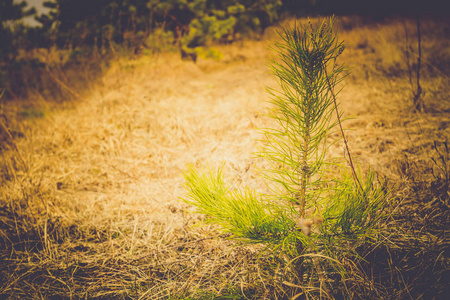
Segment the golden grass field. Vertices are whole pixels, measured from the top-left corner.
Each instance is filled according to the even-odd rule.
[[[0,108],[1,132],[0,163],[0,299],[216,299],[271,299],[271,291],[279,287],[270,280],[269,272],[258,258],[258,247],[241,246],[226,238],[213,225],[200,225],[202,217],[190,212],[189,207],[179,200],[184,194],[182,172],[189,163],[209,163],[216,166],[225,161],[226,174],[235,185],[245,184],[261,191],[265,188],[255,170],[265,164],[254,157],[260,128],[268,124],[265,115],[269,104],[265,86],[276,88],[277,84],[270,72],[267,61],[273,54],[267,47],[277,39],[276,28],[269,28],[261,40],[246,40],[230,45],[215,46],[224,55],[221,60],[201,59],[196,63],[181,60],[178,52],[115,58],[95,82],[89,82],[76,100],[50,99],[36,92],[27,99],[2,102]],[[376,22],[357,17],[341,17],[341,36],[348,45],[340,60],[352,69],[339,94],[340,108],[350,120],[344,122],[351,152],[364,169],[372,168],[380,178],[386,177],[394,184],[396,200],[410,218],[400,219],[403,226],[398,228],[415,243],[417,252],[437,251],[436,264],[449,271],[448,213],[448,185],[431,185],[449,169],[449,154],[444,145],[450,137],[450,45],[448,20],[422,19],[422,70],[421,81],[425,111],[421,113],[414,110],[405,54],[405,27],[414,53],[410,52],[410,63],[416,62],[416,26],[414,18],[392,18]],[[368,276],[365,280],[381,291],[378,299],[419,299],[412,295],[427,297],[415,290],[420,281],[406,276],[404,282],[381,288],[377,280]],[[343,156],[342,144],[335,144],[332,149],[333,155]],[[437,197],[425,196],[443,187],[447,189]],[[445,287],[445,277],[440,283]]]

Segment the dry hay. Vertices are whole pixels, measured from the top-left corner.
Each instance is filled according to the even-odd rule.
[[[8,103],[1,107],[2,121],[13,137],[2,143],[0,206],[0,296],[15,298],[90,298],[143,299],[196,298],[228,295],[265,298],[284,288],[271,279],[276,270],[267,269],[256,247],[235,246],[212,226],[197,226],[202,217],[191,213],[179,199],[183,194],[182,171],[188,163],[210,163],[217,166],[224,160],[231,181],[263,190],[264,186],[255,174],[253,166],[263,164],[252,156],[258,136],[257,128],[267,124],[261,113],[265,113],[267,97],[263,86],[276,86],[266,66],[269,41],[275,38],[271,29],[265,41],[248,41],[238,45],[219,46],[225,57],[220,61],[201,60],[196,64],[181,61],[175,53],[129,59],[117,58],[99,84],[89,90],[89,95],[75,102],[60,104],[34,99],[17,103]],[[405,252],[428,254],[438,267],[432,278],[440,278],[448,264],[448,240],[441,238],[448,220],[448,192],[430,197],[426,190],[437,188],[418,181],[433,182],[433,177],[411,176],[412,166],[428,166],[415,171],[436,169],[431,162],[434,141],[445,141],[450,135],[448,124],[448,76],[424,76],[429,113],[422,114],[412,113],[408,78],[382,69],[384,65],[395,65],[401,57],[388,51],[397,51],[388,32],[398,36],[403,27],[395,22],[375,26],[355,21],[356,25],[341,34],[351,44],[342,59],[354,69],[340,95],[341,109],[357,118],[345,123],[351,148],[359,161],[398,183],[399,216],[392,219],[382,250],[361,249],[361,253],[374,260],[392,261],[391,265],[382,264],[379,271],[391,270],[393,280],[400,280],[404,270],[427,270],[426,265],[396,266],[397,261],[385,255],[397,251],[399,261]],[[367,274],[354,282],[353,295],[371,293],[375,297],[388,297],[394,285],[398,296],[405,298],[408,292],[419,296],[422,285],[413,278],[403,278],[404,284],[389,284],[389,280],[376,282]],[[342,155],[341,145],[332,149],[336,155]],[[415,214],[420,216],[406,222],[404,218]],[[360,262],[362,270],[371,270],[364,262]],[[414,257],[408,257],[408,262],[415,263]],[[440,41],[429,40],[434,45]]]

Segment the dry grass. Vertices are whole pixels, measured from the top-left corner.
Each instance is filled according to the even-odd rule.
[[[263,165],[252,156],[256,146],[257,128],[266,125],[264,117],[267,97],[263,85],[276,86],[266,66],[269,55],[268,44],[275,39],[274,30],[269,30],[264,41],[245,41],[238,45],[219,46],[225,57],[220,61],[201,60],[196,64],[181,61],[175,54],[116,59],[98,83],[83,92],[80,100],[57,103],[40,95],[18,102],[7,102],[0,107],[1,120],[9,131],[1,130],[0,249],[0,298],[23,299],[93,299],[209,299],[226,296],[244,299],[282,298],[281,290],[290,288],[277,283],[272,277],[276,271],[267,268],[256,247],[235,246],[233,242],[223,238],[213,226],[197,226],[201,217],[191,213],[179,200],[183,193],[182,171],[188,163],[196,162],[218,164],[225,160],[228,172],[236,184],[244,183],[258,189],[265,189],[254,173],[254,165]],[[426,113],[420,114],[412,112],[412,95],[404,55],[404,22],[413,42],[414,20],[390,20],[378,24],[354,17],[343,19],[342,38],[351,44],[341,59],[353,69],[340,96],[342,110],[356,118],[346,123],[351,148],[360,161],[397,183],[398,207],[378,246],[360,249],[370,262],[359,261],[358,280],[354,279],[352,292],[355,297],[410,299],[436,297],[444,290],[449,261],[448,216],[448,184],[432,175],[430,170],[443,174],[431,159],[439,156],[432,145],[449,139],[449,40],[445,38],[444,21],[423,20],[424,68],[423,82]],[[337,144],[334,153],[343,155]],[[389,276],[382,277],[387,270],[391,271]],[[423,288],[430,284],[431,291]]]

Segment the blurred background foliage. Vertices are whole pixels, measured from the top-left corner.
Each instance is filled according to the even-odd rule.
[[[204,45],[212,41],[230,42],[236,39],[241,33],[260,32],[278,20],[280,15],[282,4],[281,0],[228,0],[222,1],[212,0],[99,0],[95,1],[83,0],[54,0],[44,2],[44,6],[50,9],[48,13],[37,14],[35,9],[28,9],[25,1],[17,4],[10,0],[2,0],[0,4],[1,38],[1,60],[13,60],[19,49],[42,48],[48,48],[53,46],[66,49],[75,49],[81,47],[96,47],[102,51],[110,51],[113,44],[124,44],[137,50],[144,48],[152,48],[147,39],[149,35],[154,34],[163,37],[171,36],[170,42],[175,43],[181,48],[193,48]],[[40,26],[34,27],[25,26],[21,19],[35,13],[35,20],[39,22]]]
[[[198,56],[213,58],[221,57],[219,52],[210,47],[214,43],[231,43],[244,38],[260,38],[267,27],[288,16],[310,16],[320,14],[368,14],[381,16],[387,13],[404,13],[425,12],[429,10],[439,11],[436,7],[437,0],[419,1],[423,5],[418,5],[405,0],[390,1],[382,0],[371,3],[365,1],[345,0],[164,0],[46,0],[43,5],[48,9],[46,13],[38,12],[25,1],[0,0],[0,88],[5,90],[5,98],[17,98],[27,95],[27,91],[43,85],[42,80],[47,77],[52,78],[56,86],[76,86],[57,81],[64,77],[57,74],[67,72],[67,66],[80,65],[85,69],[99,69],[94,64],[105,60],[113,54],[147,54],[164,51],[179,51],[183,58],[196,61]],[[33,16],[39,26],[29,26],[22,18]],[[49,55],[51,49],[61,49],[56,58]],[[41,55],[29,54],[38,49]],[[33,77],[24,75],[31,73],[39,75]]]
[[[182,57],[196,61],[198,55],[217,57],[221,55],[208,47],[212,42],[229,43],[241,38],[243,34],[247,36],[256,33],[260,35],[266,27],[279,20],[283,2],[279,0],[112,0],[53,0],[44,2],[44,7],[49,9],[47,13],[38,14],[35,9],[29,9],[26,1],[17,3],[12,0],[1,0],[0,5],[0,37],[2,41],[0,48],[0,87],[6,90],[5,97],[16,98],[26,95],[26,89],[31,90],[43,85],[41,81],[45,77],[62,79],[57,73],[66,73],[68,65],[82,64],[84,69],[98,68],[92,65],[99,61],[106,61],[111,54],[123,53],[146,54],[163,51],[180,51]],[[50,56],[48,51],[44,60],[41,55],[29,55],[34,49],[61,49],[56,58]],[[40,25],[34,27],[28,26],[23,22],[23,18],[32,15]],[[55,87],[41,92],[48,93],[62,85],[75,86],[63,82],[57,82]],[[35,78],[22,78],[29,72],[42,75]],[[103,58],[88,61],[88,57]]]

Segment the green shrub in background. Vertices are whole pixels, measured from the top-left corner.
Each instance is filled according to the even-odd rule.
[[[208,1],[204,0],[167,0],[165,1],[153,0],[148,2],[155,25],[159,22],[165,29],[174,33],[183,57],[190,57],[195,61],[197,56],[218,57],[217,51],[207,49],[211,42],[233,42],[241,33],[258,32],[263,32],[265,28],[274,23],[278,18],[278,13],[282,4],[280,0],[256,0],[258,1],[240,0]]]
[[[388,206],[388,192],[385,185],[377,186],[373,172],[362,177],[362,172],[354,169],[352,165],[341,164],[344,158],[330,158],[326,155],[330,145],[327,139],[330,133],[340,129],[341,114],[338,110],[335,87],[343,78],[344,67],[335,63],[345,47],[333,30],[336,20],[333,16],[315,27],[297,25],[293,28],[287,28],[280,34],[282,41],[273,47],[279,58],[271,61],[272,72],[278,80],[281,90],[270,90],[272,108],[268,116],[275,122],[273,127],[262,131],[264,135],[258,155],[266,160],[271,167],[261,171],[267,182],[271,194],[260,194],[249,188],[242,190],[233,188],[224,181],[223,168],[214,171],[208,168],[189,166],[185,173],[187,195],[183,200],[197,208],[198,212],[207,216],[207,221],[220,225],[222,229],[245,243],[263,243],[278,266],[272,269],[285,270],[274,275],[288,288],[290,295],[332,296],[346,290],[345,270],[353,265],[343,262],[351,260],[360,241],[368,242],[376,234],[378,221],[385,216],[384,208]],[[338,115],[337,122],[333,117],[334,113]]]

